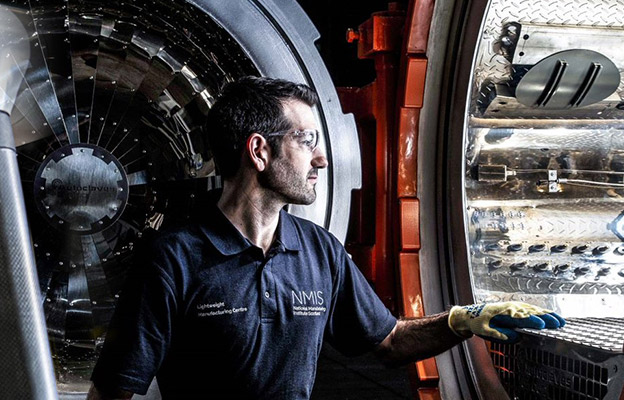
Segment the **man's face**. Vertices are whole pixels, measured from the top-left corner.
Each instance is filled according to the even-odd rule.
[[[327,167],[327,160],[323,151],[318,146],[313,151],[303,142],[302,138],[287,133],[283,137],[279,154],[273,154],[270,162],[265,170],[259,176],[260,183],[283,201],[290,204],[302,204],[307,205],[313,203],[316,198],[315,186],[318,178],[318,169]],[[284,113],[292,125],[292,130],[318,129],[311,107],[300,101],[292,100],[284,104]]]

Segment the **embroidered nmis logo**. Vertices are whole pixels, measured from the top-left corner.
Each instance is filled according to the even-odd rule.
[[[323,291],[298,291],[292,290],[292,299],[293,305],[308,306],[306,305],[319,306],[324,304]]]
[[[326,308],[323,304],[325,303],[324,294],[322,291],[299,291],[291,290],[292,302],[292,310],[294,316],[317,317],[320,316],[326,312]]]

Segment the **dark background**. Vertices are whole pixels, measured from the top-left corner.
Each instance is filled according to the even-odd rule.
[[[351,28],[357,31],[358,26],[370,18],[372,13],[387,10],[389,1],[385,0],[298,0],[298,2],[308,15],[322,36],[316,44],[319,51],[334,82],[336,87],[361,87],[373,81],[375,77],[373,60],[358,60],[357,55],[357,43],[347,43],[346,38],[347,29]],[[405,4],[407,1],[398,1],[398,3]],[[403,10],[407,7],[403,5]]]

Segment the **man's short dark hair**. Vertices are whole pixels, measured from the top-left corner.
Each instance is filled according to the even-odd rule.
[[[220,175],[225,179],[230,178],[235,175],[240,166],[241,155],[247,139],[253,133],[263,134],[287,130],[293,128],[285,116],[283,110],[283,103],[289,100],[299,100],[311,107],[318,103],[318,96],[311,88],[304,84],[299,84],[284,80],[261,77],[248,76],[225,85],[216,101],[209,111],[205,128]],[[276,136],[267,138],[273,152],[279,152],[282,137]]]

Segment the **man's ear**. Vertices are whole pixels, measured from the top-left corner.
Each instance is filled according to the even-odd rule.
[[[257,171],[264,171],[266,167],[269,160],[270,152],[269,145],[265,137],[257,133],[253,133],[247,139],[245,151],[251,162]]]

